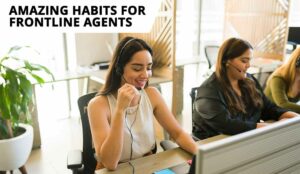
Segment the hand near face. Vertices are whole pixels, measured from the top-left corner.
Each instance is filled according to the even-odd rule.
[[[126,83],[120,88],[119,88],[118,92],[117,103],[117,107],[123,110],[125,110],[130,104],[132,100],[135,96],[140,95],[139,91],[132,85],[127,83]]]

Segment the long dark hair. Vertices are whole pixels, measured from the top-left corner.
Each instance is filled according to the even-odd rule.
[[[256,107],[261,108],[263,104],[261,93],[257,90],[255,82],[249,78],[245,78],[237,82],[240,88],[242,93],[248,93],[248,95],[245,95],[243,99],[235,93],[231,85],[227,75],[227,71],[226,64],[228,60],[233,59],[240,56],[248,50],[253,48],[250,43],[242,39],[236,38],[230,38],[225,41],[221,46],[218,53],[218,57],[216,67],[216,73],[217,79],[220,85],[224,92],[224,95],[229,107],[228,108],[230,112],[236,114],[241,112],[245,114],[246,112],[246,104],[249,103]]]
[[[122,77],[125,65],[129,62],[134,54],[140,51],[147,50],[151,55],[152,57],[153,53],[152,50],[148,44],[144,41],[142,39],[130,37],[124,37],[118,44],[115,50],[112,58],[112,62],[110,64],[106,78],[106,81],[99,93],[101,95],[106,95],[110,93],[117,91],[119,87],[120,88]],[[148,85],[148,81],[145,86],[145,89]]]

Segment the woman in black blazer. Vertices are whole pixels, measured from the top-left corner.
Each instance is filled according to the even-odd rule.
[[[259,84],[254,77],[246,73],[247,70],[250,66],[250,61],[253,56],[253,49],[249,42],[238,38],[230,38],[223,43],[218,53],[218,58],[216,66],[216,70],[198,89],[193,111],[193,134],[198,138],[202,139],[221,134],[229,134],[231,135],[262,127],[272,123],[259,122],[262,120],[278,120],[295,117],[298,114],[288,111],[279,107],[272,103],[265,97]]]

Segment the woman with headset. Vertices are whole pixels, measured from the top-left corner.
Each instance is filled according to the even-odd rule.
[[[201,139],[202,139],[221,134],[236,134],[265,126],[272,123],[261,122],[260,120],[279,120],[293,117],[297,115],[296,113],[288,111],[279,107],[272,103],[265,97],[259,84],[254,77],[246,73],[247,70],[250,66],[250,61],[253,56],[253,48],[247,41],[237,38],[230,38],[223,43],[219,49],[216,67],[216,71],[197,89],[197,95],[194,103],[192,120],[193,120],[193,135]]]
[[[264,89],[265,94],[268,98],[279,106],[284,108],[289,109],[295,112],[300,113],[300,105],[296,103],[299,102],[300,98],[300,48],[296,48],[298,49],[294,50],[290,57],[288,61],[282,65],[276,70],[271,74],[267,81],[267,84],[265,90]]]
[[[88,106],[88,111],[93,141],[98,162],[97,169],[105,167],[105,168],[115,170],[119,162],[124,162],[151,154],[156,145],[155,131],[153,125],[154,116],[160,124],[170,135],[180,147],[191,153],[196,153],[197,145],[193,140],[180,126],[173,115],[169,110],[161,95],[156,88],[148,86],[149,79],[152,74],[152,50],[147,43],[137,38],[127,37],[120,41],[116,48],[113,58],[108,71],[106,82],[101,90],[96,97],[92,99]]]

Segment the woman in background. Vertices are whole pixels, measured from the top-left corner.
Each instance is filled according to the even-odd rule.
[[[296,103],[299,101],[300,97],[300,48],[297,48],[291,55],[288,61],[282,65],[276,70],[272,73],[268,79],[266,87],[264,91],[265,95],[272,101],[279,106],[293,111],[299,113],[300,113],[300,105]]]
[[[96,97],[92,99],[88,106],[88,112],[93,140],[98,162],[97,169],[105,167],[105,168],[115,170],[119,162],[124,162],[151,154],[156,145],[156,140],[153,124],[154,116],[162,127],[166,130],[179,146],[190,153],[195,154],[197,150],[197,146],[191,137],[180,126],[173,115],[169,110],[161,95],[156,88],[147,86],[149,79],[152,74],[152,50],[143,40],[131,37],[127,37],[122,40],[118,44],[108,71],[106,82],[102,89]]]
[[[253,56],[253,48],[247,41],[237,38],[230,38],[223,43],[219,49],[216,67],[216,71],[198,88],[197,94],[193,108],[193,135],[201,139],[202,139],[221,134],[229,134],[231,135],[240,133],[265,126],[272,123],[259,122],[261,120],[277,120],[294,117],[297,113],[290,112],[277,106],[269,101],[265,96],[257,80],[252,76],[246,73],[247,70],[250,66],[250,61]]]

